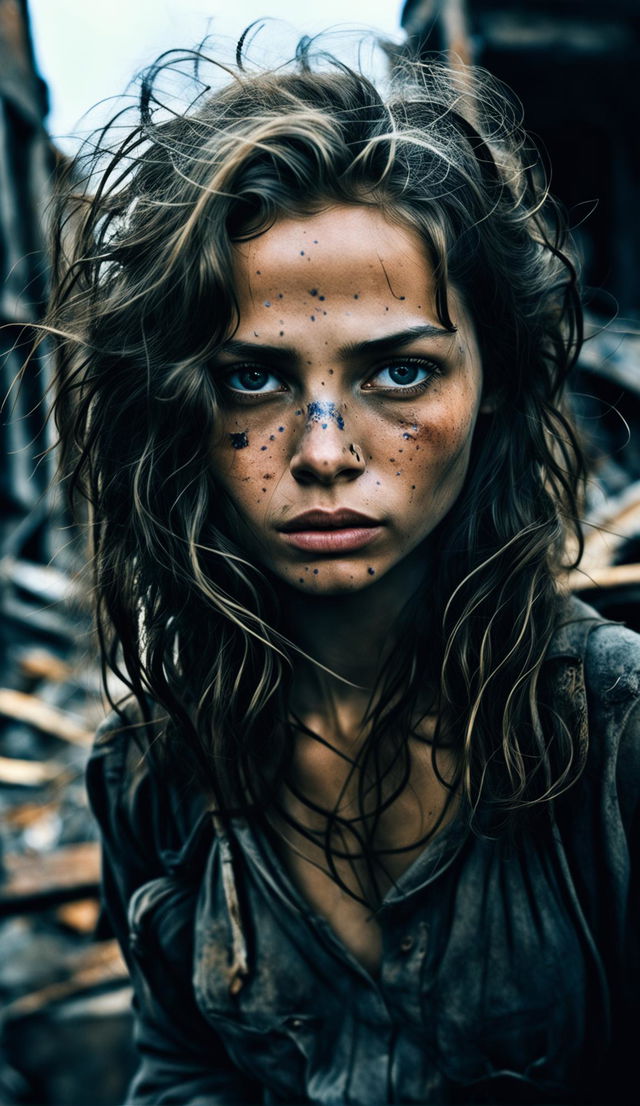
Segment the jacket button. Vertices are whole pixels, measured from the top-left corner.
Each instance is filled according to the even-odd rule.
[[[400,950],[404,953],[408,952],[412,949],[414,942],[414,938],[410,935],[406,935],[402,940],[400,944]]]

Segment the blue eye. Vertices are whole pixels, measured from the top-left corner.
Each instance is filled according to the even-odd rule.
[[[254,366],[241,368],[229,374],[226,378],[227,385],[234,390],[247,393],[262,394],[284,390],[282,382],[273,374],[264,369]]]
[[[367,381],[366,388],[378,387],[399,390],[424,386],[440,371],[435,363],[427,362],[415,362],[409,360],[384,367]]]

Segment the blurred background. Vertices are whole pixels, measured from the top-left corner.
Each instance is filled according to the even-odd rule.
[[[570,587],[609,616],[640,629],[640,224],[637,214],[640,162],[637,74],[640,61],[640,4],[633,0],[443,0],[326,0],[303,15],[295,3],[235,0],[235,4],[113,0],[107,5],[69,0],[0,0],[0,391],[4,400],[0,417],[0,1104],[113,1105],[121,1102],[133,1062],[130,1043],[130,992],[124,965],[99,911],[99,847],[84,795],[83,772],[93,732],[105,713],[88,614],[82,596],[83,546],[53,482],[55,459],[46,413],[51,367],[45,345],[31,354],[19,391],[13,383],[30,350],[21,323],[41,318],[48,287],[46,212],[57,169],[76,152],[83,137],[136,95],[130,79],[166,48],[193,46],[210,33],[234,41],[248,24],[265,16],[289,22],[301,35],[348,23],[376,27],[395,48],[481,64],[507,83],[523,103],[526,123],[548,162],[553,191],[566,207],[583,258],[589,336],[572,386],[572,400],[588,452],[591,474],[585,520],[586,551],[582,571],[571,576]],[[268,33],[274,39],[293,44],[295,32],[284,27]]]

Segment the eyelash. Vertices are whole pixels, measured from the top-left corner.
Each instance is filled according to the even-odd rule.
[[[419,369],[428,370],[429,374],[423,381],[413,385],[393,387],[389,386],[378,388],[371,386],[367,387],[367,382],[362,386],[364,391],[392,394],[395,398],[399,396],[410,396],[417,395],[427,390],[435,378],[442,375],[442,369],[437,362],[428,359],[413,357],[405,357],[390,362],[380,368],[368,378],[370,380],[384,371],[406,366],[413,366]],[[253,371],[264,372],[269,377],[280,380],[280,377],[259,365],[248,363],[235,366],[233,370],[225,374],[224,382],[229,391],[233,393],[235,399],[242,395],[243,401],[254,402],[267,396],[282,395],[288,388],[281,388],[275,389],[265,392],[252,391],[235,388],[229,383],[232,377],[244,372]]]
[[[378,389],[364,385],[363,390],[379,391],[399,395],[415,395],[425,391],[433,382],[435,378],[442,375],[442,368],[438,363],[429,359],[409,356],[392,361],[379,369],[372,376],[376,376],[385,371],[400,367],[411,366],[428,371],[429,375],[422,381],[416,384],[403,387],[399,386],[395,388],[389,386]]]

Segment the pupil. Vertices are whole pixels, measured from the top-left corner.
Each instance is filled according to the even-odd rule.
[[[248,370],[241,374],[241,379],[244,386],[251,390],[258,390],[263,387],[267,379],[267,375],[264,371],[258,370]]]
[[[415,380],[417,373],[417,368],[414,366],[396,366],[389,369],[391,377],[395,383],[404,384],[411,383]]]

